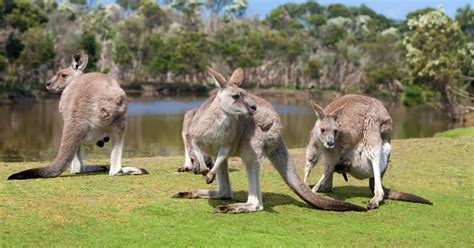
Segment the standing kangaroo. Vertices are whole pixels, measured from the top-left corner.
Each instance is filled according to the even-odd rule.
[[[121,159],[122,159],[123,138],[127,123],[126,119],[127,111],[126,95],[116,80],[107,75],[99,73],[82,73],[88,62],[88,56],[81,49],[73,57],[71,66],[58,72],[47,82],[46,87],[49,91],[56,93],[63,92],[58,106],[64,121],[64,125],[58,154],[50,166],[26,170],[9,176],[8,180],[15,179],[50,178],[59,176],[71,164],[71,174],[83,172],[102,171],[107,168],[96,166],[84,166],[81,157],[80,146],[81,140],[87,143],[95,143],[100,146],[110,138],[113,145],[111,154],[109,176],[128,174],[145,174],[146,170],[133,167],[122,167]]]
[[[260,188],[260,172],[261,164],[265,156],[271,160],[276,169],[291,189],[302,199],[309,204],[319,209],[341,211],[366,211],[366,209],[352,204],[351,203],[322,198],[312,192],[310,188],[306,186],[297,173],[290,158],[281,134],[283,128],[278,115],[270,103],[239,88],[244,78],[244,71],[240,68],[235,70],[228,81],[221,75],[208,67],[208,72],[213,78],[219,89],[217,95],[212,97],[195,112],[189,127],[189,133],[194,153],[199,161],[200,167],[205,167],[203,156],[207,155],[213,158],[214,164],[212,170],[205,176],[208,182],[213,180],[214,174],[217,175],[217,190],[196,190],[189,192],[181,192],[174,195],[175,198],[197,198],[228,199],[232,198],[232,194],[227,161],[229,156],[240,156],[246,167],[249,187],[248,202],[219,206],[213,211],[219,213],[235,213],[259,211],[263,210],[262,196]]]
[[[323,174],[319,181],[313,188],[313,192],[332,192],[333,172],[348,173],[358,179],[370,178],[370,187],[374,195],[368,205],[369,210],[377,208],[384,198],[433,205],[430,201],[417,196],[406,193],[394,191],[383,187],[381,180],[387,168],[391,149],[392,120],[388,112],[381,102],[374,98],[358,95],[346,95],[332,102],[324,109],[311,100],[311,104],[318,118],[311,133],[310,141],[307,147],[305,173],[304,180],[306,184],[311,170],[322,155],[324,160]]]

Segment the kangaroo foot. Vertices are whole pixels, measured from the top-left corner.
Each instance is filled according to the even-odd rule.
[[[193,167],[193,173],[196,174],[200,174],[204,176],[207,175],[207,174],[210,170],[208,168],[202,169],[199,167]]]
[[[142,168],[130,167],[124,167],[115,175],[140,175],[149,174],[147,170]]]
[[[171,196],[171,198],[190,199],[196,199],[200,197],[196,194],[193,194],[193,192],[179,192]]]
[[[213,213],[221,213],[234,214],[243,213],[254,212],[263,210],[263,207],[261,206],[256,205],[247,203],[238,203],[234,204],[223,205],[216,207],[213,211]]]
[[[192,171],[192,168],[189,167],[185,165],[180,166],[177,170],[177,172],[188,172]]]
[[[173,195],[172,198],[191,199],[212,199],[227,200],[232,199],[232,193],[218,192],[220,191],[212,190],[191,190],[193,191],[185,192],[179,192]]]
[[[205,175],[205,179],[207,184],[211,184],[215,179],[216,178],[216,174],[212,172],[210,172]]]
[[[370,209],[377,209],[382,202],[384,198],[380,199],[377,197],[373,197],[368,204],[367,208]]]

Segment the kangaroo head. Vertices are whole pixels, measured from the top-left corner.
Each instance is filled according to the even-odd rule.
[[[83,73],[83,71],[87,64],[88,60],[88,56],[84,50],[78,50],[73,56],[71,66],[64,69],[60,70],[52,77],[47,81],[46,86],[47,90],[54,93],[58,93],[64,90],[73,80],[75,78]]]
[[[251,115],[255,113],[257,109],[255,102],[251,99],[245,90],[240,88],[240,86],[244,79],[244,70],[241,68],[236,69],[231,76],[228,81],[219,73],[208,67],[208,72],[214,79],[215,83],[219,89],[216,97],[220,102],[220,106],[223,111],[228,114],[233,115]]]
[[[335,143],[339,133],[339,126],[337,120],[338,115],[342,110],[346,106],[344,105],[339,107],[334,110],[330,113],[328,113],[322,108],[311,100],[310,102],[315,112],[318,119],[315,124],[315,137],[314,138],[323,144],[325,148],[330,149],[334,148],[336,144]]]

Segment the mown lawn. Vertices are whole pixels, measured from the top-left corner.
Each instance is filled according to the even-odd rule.
[[[458,128],[442,132],[437,133],[436,132],[435,137],[445,137],[449,138],[466,137],[473,137],[474,135],[474,127],[466,127],[462,128]]]
[[[43,163],[0,163],[0,246],[80,246],[224,246],[432,246],[472,247],[474,243],[474,154],[474,137],[447,139],[443,138],[394,140],[390,167],[384,178],[386,186],[399,190],[417,194],[433,201],[433,206],[392,201],[388,201],[378,209],[366,213],[354,212],[329,212],[312,209],[298,198],[282,181],[270,164],[265,163],[262,175],[262,186],[265,211],[255,213],[234,215],[212,214],[212,208],[226,201],[170,199],[174,192],[201,188],[212,188],[201,177],[190,174],[176,174],[176,168],[183,162],[180,157],[126,158],[123,165],[146,167],[151,175],[137,176],[110,177],[104,174],[73,176],[64,175],[57,179],[18,181],[5,181],[8,175],[19,170],[47,164]],[[330,196],[364,206],[371,197],[367,181],[359,181],[350,177],[347,184],[337,175],[335,183],[335,190]],[[235,194],[232,202],[245,201],[247,187],[245,171],[239,159],[231,159],[231,178]],[[304,158],[304,149],[290,151],[301,172]],[[312,175],[312,181],[316,181],[321,172],[319,165]],[[105,164],[106,160],[86,161],[90,164]]]

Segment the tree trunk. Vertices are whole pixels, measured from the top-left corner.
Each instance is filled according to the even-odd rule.
[[[456,105],[453,100],[452,97],[451,93],[449,91],[449,87],[447,83],[444,89],[441,93],[442,103],[447,114],[449,119],[455,121],[459,120],[460,116],[457,108]]]

